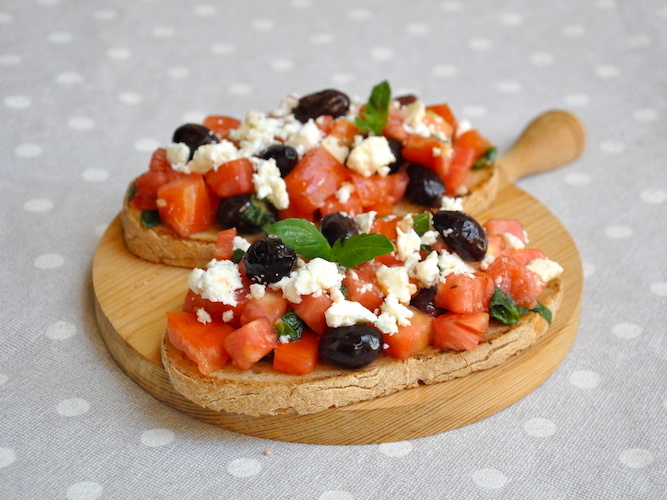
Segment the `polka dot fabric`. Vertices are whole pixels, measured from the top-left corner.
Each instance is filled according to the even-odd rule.
[[[8,0],[0,3],[0,165],[3,204],[0,245],[4,259],[0,337],[0,488],[3,498],[63,498],[81,500],[112,498],[278,498],[335,500],[403,498],[663,498],[667,489],[667,342],[664,331],[667,318],[667,167],[667,108],[665,104],[667,5],[663,0],[647,0],[634,10],[615,0],[541,2],[436,0],[355,1],[275,0],[205,2]],[[530,119],[551,107],[577,112],[588,128],[588,146],[583,158],[560,170],[519,181],[520,186],[536,196],[564,222],[577,242],[584,265],[584,292],[580,331],[569,355],[544,385],[514,405],[482,421],[446,433],[411,441],[361,446],[313,446],[261,440],[209,426],[168,408],[139,388],[112,361],[96,330],[90,269],[97,241],[118,212],[127,183],[146,168],[152,149],[168,142],[177,125],[215,113],[242,117],[247,110],[272,110],[283,95],[336,87],[359,99],[381,80],[388,79],[397,93],[416,92],[427,103],[447,102],[505,151]]]

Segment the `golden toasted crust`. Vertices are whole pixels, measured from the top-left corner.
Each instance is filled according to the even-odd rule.
[[[217,411],[240,413],[254,416],[290,413],[307,414],[388,395],[423,383],[429,384],[442,382],[500,365],[509,358],[536,343],[548,329],[548,323],[536,313],[526,313],[520,322],[511,327],[493,323],[485,341],[474,350],[462,352],[442,351],[429,347],[415,357],[401,361],[382,355],[369,366],[358,370],[347,370],[321,365],[311,374],[300,376],[287,375],[274,371],[268,363],[259,363],[254,369],[242,371],[230,365],[207,376],[201,375],[195,364],[173,346],[165,334],[162,346],[162,362],[176,390],[196,404]],[[551,281],[540,298],[540,302],[550,309],[554,316],[562,301],[562,283],[559,278]]]

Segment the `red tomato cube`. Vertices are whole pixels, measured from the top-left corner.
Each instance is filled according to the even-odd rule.
[[[243,370],[251,367],[264,357],[273,351],[278,344],[278,338],[271,322],[265,318],[259,318],[245,325],[229,334],[225,339],[224,344],[225,348],[230,356],[234,365]]]
[[[252,178],[253,178],[254,169],[251,161],[247,158],[241,158],[221,164],[216,169],[208,171],[205,175],[206,183],[212,188],[217,195],[223,198],[241,194],[253,193],[255,190]]]
[[[390,335],[383,333],[383,342],[388,346],[384,350],[385,353],[397,359],[406,359],[413,356],[421,351],[431,343],[431,337],[433,317],[410,306],[413,315],[410,319],[410,324],[406,326],[398,325],[398,332]]]
[[[297,304],[292,304],[292,308],[297,315],[316,333],[321,336],[327,331],[328,327],[325,316],[325,311],[334,303],[325,293],[318,296],[308,295],[302,297],[302,302]]]
[[[304,375],[312,372],[315,370],[319,356],[318,348],[319,344],[319,337],[312,332],[305,330],[299,340],[278,345],[274,351],[273,368],[278,371],[285,373],[296,375]]]
[[[485,335],[488,330],[489,320],[489,314],[484,312],[472,313],[454,313],[450,312],[436,317],[433,321],[433,344],[440,349],[449,349],[457,351],[472,350],[476,348],[479,343],[485,340]]]
[[[435,305],[440,308],[459,313],[482,312],[488,311],[490,301],[494,288],[494,282],[485,274],[476,272],[471,274],[450,274],[438,282],[435,300]]]
[[[192,174],[179,177],[164,185],[159,188],[157,205],[162,222],[179,236],[184,237],[207,229],[211,222],[211,209],[207,189],[202,176],[197,174]]]
[[[259,298],[250,298],[247,303],[241,316],[241,324],[244,325],[260,318],[266,318],[273,326],[287,311],[288,301],[283,296],[281,291],[272,290],[267,288],[263,297]]]

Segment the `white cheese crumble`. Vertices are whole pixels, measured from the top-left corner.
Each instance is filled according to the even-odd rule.
[[[226,140],[222,140],[221,142],[199,146],[195,151],[193,158],[188,162],[187,167],[190,172],[203,174],[227,162],[238,158],[238,152],[234,144]]]
[[[313,119],[309,119],[306,123],[302,125],[289,136],[285,142],[287,145],[295,148],[300,156],[314,148],[319,144],[323,136],[323,132],[319,129]]]
[[[247,114],[241,126],[229,132],[229,138],[238,142],[240,146],[240,156],[249,157],[258,153],[275,142],[275,137],[281,127],[281,120],[274,118],[269,118],[266,114],[256,111],[250,111]]]
[[[170,143],[166,149],[166,156],[167,160],[171,165],[174,170],[181,171],[186,168],[186,165],[189,159],[190,149],[185,143]]]
[[[342,282],[343,276],[339,271],[336,263],[327,261],[320,258],[315,258],[293,272],[288,276],[283,278],[274,285],[282,290],[284,297],[293,303],[300,303],[302,295],[320,295],[330,288],[339,288]]]
[[[251,244],[248,240],[241,236],[235,236],[233,239],[233,250],[237,250],[247,251]]]
[[[438,234],[436,231],[432,230],[427,230],[421,237],[421,243],[424,245],[432,245],[436,243]]]
[[[255,299],[260,299],[264,297],[266,290],[266,286],[261,284],[254,283],[249,286],[250,294],[250,296]]]
[[[454,253],[450,253],[443,249],[442,252],[438,259],[438,266],[441,271],[441,277],[443,278],[450,274],[465,274],[474,272],[474,270],[471,266],[461,259],[459,255]]]
[[[458,137],[472,129],[472,124],[467,120],[463,119],[458,122],[457,125],[455,136]]]
[[[408,269],[402,266],[390,267],[383,265],[376,272],[378,282],[385,295],[393,295],[402,303],[406,304],[410,302],[412,294],[416,292],[416,286],[409,282]]]
[[[344,182],[341,186],[336,192],[335,195],[339,202],[344,204],[348,202],[352,193],[355,191],[355,187],[352,183]]]
[[[416,128],[423,124],[424,118],[426,114],[426,109],[423,101],[418,99],[411,103],[400,107],[399,110],[399,114],[405,125]]]
[[[418,279],[422,286],[428,288],[434,285],[437,281],[440,275],[440,270],[438,264],[439,260],[437,251],[432,251],[424,260],[416,264],[413,270],[414,276]]]
[[[441,205],[440,210],[453,211],[463,211],[463,200],[459,198],[455,198],[446,196],[442,196]]]
[[[409,319],[415,314],[409,308],[401,304],[398,297],[393,294],[388,294],[381,307],[381,312],[374,325],[382,332],[390,335],[398,332],[398,326],[407,326],[410,324]]]
[[[526,266],[529,270],[539,275],[542,280],[546,283],[561,275],[564,269],[557,263],[546,258],[544,259],[535,259]]]
[[[345,326],[351,326],[359,323],[374,322],[378,319],[374,314],[359,303],[343,299],[335,302],[325,311],[325,318],[328,326],[333,328]]]
[[[375,173],[385,177],[390,171],[388,165],[397,160],[390,149],[388,140],[383,136],[372,136],[365,139],[359,144],[352,149],[347,159],[347,167],[368,178]]]
[[[333,156],[341,163],[344,164],[347,157],[349,153],[349,148],[345,146],[340,144],[339,140],[335,137],[331,136],[327,136],[321,141],[321,145]]]
[[[522,240],[517,237],[511,233],[504,233],[501,235],[504,241],[506,247],[510,249],[522,249],[526,247]]]
[[[237,265],[231,261],[227,260],[213,260],[209,262],[205,271],[198,268],[193,270],[189,276],[188,283],[191,290],[205,299],[233,306],[237,305],[235,292],[243,287],[241,276]]]
[[[200,323],[205,324],[211,323],[212,319],[209,313],[203,308],[199,308],[196,312],[197,319]]]
[[[222,313],[222,318],[223,322],[227,323],[231,321],[234,317],[234,312],[231,310],[229,310]]]
[[[265,160],[257,158],[253,158],[253,163],[256,170],[252,177],[253,184],[258,198],[262,199],[266,198],[279,210],[288,208],[289,204],[289,196],[287,192],[285,180],[282,177],[274,159],[272,158]]]
[[[419,252],[421,244],[421,238],[412,228],[405,232],[400,229],[400,227],[397,227],[397,238],[396,243],[398,258],[405,262],[409,256],[416,252]]]
[[[358,228],[361,233],[369,233],[373,225],[377,212],[373,211],[362,213],[356,216],[355,220]]]

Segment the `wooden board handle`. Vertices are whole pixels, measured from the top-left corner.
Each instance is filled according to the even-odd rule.
[[[586,140],[586,132],[583,124],[578,117],[566,111],[560,110],[552,110],[544,113],[533,120],[525,129],[509,151],[499,159],[499,163],[504,174],[504,182],[511,183],[522,177],[532,174],[548,171],[570,163],[580,156],[584,149]]]

